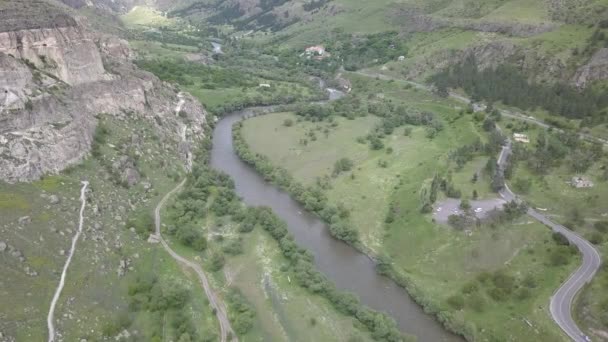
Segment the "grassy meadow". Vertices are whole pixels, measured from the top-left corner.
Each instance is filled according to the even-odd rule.
[[[337,117],[322,121],[306,121],[292,113],[275,113],[244,120],[242,134],[252,151],[265,155],[276,165],[285,168],[301,183],[329,182],[326,192],[331,204],[341,204],[350,210],[352,223],[357,229],[364,245],[372,254],[388,256],[399,274],[409,281],[411,293],[437,311],[447,311],[454,320],[464,322],[476,332],[476,337],[485,340],[526,340],[532,335],[539,341],[566,340],[553,322],[548,311],[549,296],[579,263],[575,252],[565,264],[554,266],[550,263],[551,255],[563,248],[554,243],[547,228],[525,216],[512,222],[493,227],[482,225],[467,233],[434,223],[430,215],[421,214],[419,195],[422,187],[429,183],[436,172],[452,171],[452,180],[468,199],[474,188],[481,199],[495,196],[489,186],[489,179],[482,177],[473,185],[470,177],[485,166],[488,157],[476,157],[459,171],[449,164],[448,157],[450,150],[484,136],[481,124],[468,115],[460,115],[457,103],[436,98],[427,93],[411,89],[402,83],[365,79],[350,75],[355,90],[360,98],[382,98],[437,113],[449,125],[431,140],[426,136],[424,128],[413,126],[400,127],[383,139],[384,149],[374,150],[357,139],[371,132],[379,118],[372,116],[358,117],[353,120]],[[503,299],[495,299],[492,281],[486,279],[505,273],[518,284],[512,294]],[[352,170],[332,176],[335,162],[342,157],[353,161]],[[388,224],[384,221],[390,207],[396,213],[394,221]],[[406,127],[412,130],[405,136]],[[310,139],[312,131],[317,139]]]

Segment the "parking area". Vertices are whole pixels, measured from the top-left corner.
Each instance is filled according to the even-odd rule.
[[[460,208],[461,199],[456,199],[449,198],[438,202],[434,205],[433,216],[436,222],[443,223],[447,223],[450,215],[459,215],[464,212]],[[482,219],[486,216],[488,212],[496,208],[500,209],[506,202],[502,199],[497,198],[493,199],[470,201],[471,206],[471,210],[478,218]]]

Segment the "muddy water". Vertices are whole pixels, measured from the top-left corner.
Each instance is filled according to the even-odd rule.
[[[374,262],[368,257],[346,244],[331,237],[325,224],[317,217],[309,213],[286,193],[266,181],[252,168],[240,160],[233,149],[232,134],[232,125],[243,118],[253,114],[250,109],[230,114],[218,122],[214,130],[211,166],[230,175],[235,183],[237,194],[250,206],[268,206],[282,219],[287,222],[290,231],[299,245],[311,251],[314,255],[317,268],[336,284],[338,288],[356,293],[362,303],[376,310],[386,312],[394,318],[403,332],[414,335],[421,341],[437,342],[442,341],[462,341],[461,338],[448,332],[431,316],[426,314],[409,296],[406,291],[391,280],[376,273]],[[339,95],[332,93],[332,97]]]

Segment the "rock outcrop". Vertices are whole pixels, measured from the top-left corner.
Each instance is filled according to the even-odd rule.
[[[115,37],[88,32],[78,20],[62,20],[56,26],[27,28],[21,30],[0,32],[0,179],[10,182],[34,180],[47,173],[56,173],[81,160],[88,154],[93,140],[98,114],[117,115],[132,113],[155,124],[159,134],[174,142],[186,166],[191,158],[191,149],[195,141],[201,137],[206,112],[191,96],[181,94],[172,86],[161,81],[150,73],[139,70],[129,61],[134,57],[126,42]],[[175,109],[179,101],[186,115],[176,115]],[[125,176],[131,182],[138,177],[130,170]]]
[[[601,48],[592,56],[588,63],[587,63],[578,69],[573,79],[573,81],[576,85],[578,87],[584,88],[590,83],[597,80],[608,80],[608,48]]]

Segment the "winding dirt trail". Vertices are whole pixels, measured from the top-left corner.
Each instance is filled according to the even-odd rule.
[[[216,295],[211,288],[205,273],[199,265],[181,256],[171,249],[167,242],[162,238],[161,231],[161,223],[160,210],[171,196],[182,188],[186,182],[186,180],[184,180],[164,196],[155,209],[155,233],[157,238],[160,242],[165,250],[170,254],[172,258],[187,267],[193,270],[197,275],[201,285],[209,301],[212,308],[215,309],[220,326],[220,341],[225,342],[229,340],[234,342],[238,342],[238,339],[232,328],[228,318],[227,310],[224,304]]]
[[[89,183],[83,180],[82,185],[80,198],[81,204],[79,219],[79,223],[78,230],[72,239],[72,242],[68,257],[64,265],[59,284],[56,290],[52,300],[47,318],[48,334],[48,342],[53,342],[55,339],[54,316],[55,308],[64,286],[67,272],[76,249],[77,242],[83,230],[84,212],[86,205],[86,190]]]

